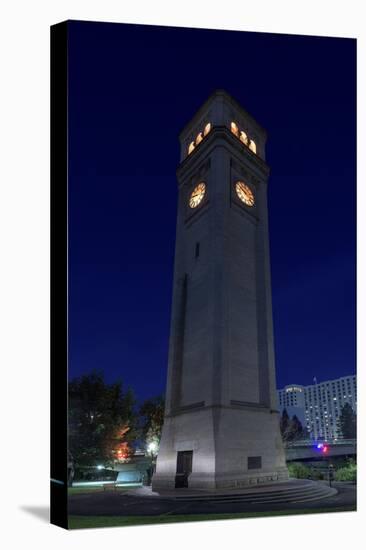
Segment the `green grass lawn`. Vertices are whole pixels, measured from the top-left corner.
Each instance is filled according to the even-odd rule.
[[[356,505],[336,508],[312,509],[289,510],[270,512],[249,512],[233,514],[209,514],[175,515],[164,514],[159,516],[101,516],[97,517],[89,516],[69,516],[69,529],[127,526],[134,526],[148,524],[157,524],[183,522],[204,521],[231,519],[252,518],[288,515],[323,513],[351,511],[356,511]]]

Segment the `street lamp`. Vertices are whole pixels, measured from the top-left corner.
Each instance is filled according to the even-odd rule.
[[[157,443],[153,441],[154,442],[149,443],[149,444],[147,449],[149,453],[153,456],[155,455],[158,448],[158,447]]]
[[[151,485],[151,480],[155,470],[155,458],[157,454],[158,449],[158,445],[156,441],[151,441],[147,446],[147,450],[151,457],[151,465],[148,471],[148,478],[147,485]]]

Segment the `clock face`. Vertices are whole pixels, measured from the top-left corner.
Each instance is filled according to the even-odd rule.
[[[202,201],[204,197],[206,191],[206,187],[205,183],[201,182],[195,187],[190,196],[189,201],[189,205],[192,209],[197,207]]]
[[[235,186],[236,192],[239,198],[242,202],[248,206],[252,207],[255,203],[254,195],[250,188],[244,183],[240,181],[238,181]]]

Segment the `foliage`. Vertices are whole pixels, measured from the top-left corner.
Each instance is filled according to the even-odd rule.
[[[294,462],[287,464],[290,477],[292,478],[317,480],[328,479],[328,471],[321,468],[306,465],[305,463]],[[357,477],[357,466],[353,460],[349,459],[346,465],[335,470],[335,481],[350,481],[355,482]]]
[[[287,464],[288,468],[289,474],[291,478],[306,479],[310,478],[311,476],[311,469],[307,466],[301,463],[294,463]]]
[[[339,432],[343,438],[348,439],[352,439],[356,438],[356,433],[357,417],[350,404],[346,403],[342,408],[340,416],[338,420],[338,428]]]
[[[76,466],[111,465],[116,461],[128,458],[133,453],[132,442],[136,436],[136,420],[134,410],[134,398],[131,390],[123,391],[121,380],[111,384],[105,383],[102,373],[94,372],[72,380],[69,384],[69,449]]]
[[[327,470],[323,470],[319,468],[316,467],[312,467],[310,470],[310,475],[309,477],[313,480],[322,480],[326,478],[328,474],[328,472]]]
[[[286,409],[284,409],[280,420],[280,429],[283,441],[288,442],[299,440],[307,437],[307,433],[304,429],[299,419],[294,415],[290,420]]]
[[[288,414],[286,409],[284,409],[280,420],[280,429],[282,437],[284,440],[284,435],[288,432],[290,421]]]
[[[164,400],[162,396],[158,396],[158,397],[146,400],[141,406],[139,412],[142,423],[142,432],[147,449],[151,448],[152,443],[155,449],[154,454],[156,454],[159,447],[164,416]]]
[[[319,468],[307,465],[303,463],[294,462],[287,465],[290,477],[295,478],[302,479],[323,480],[325,476],[323,471]]]
[[[356,482],[357,480],[357,466],[353,460],[349,460],[347,466],[338,469],[335,474],[335,480],[338,481],[343,481]]]

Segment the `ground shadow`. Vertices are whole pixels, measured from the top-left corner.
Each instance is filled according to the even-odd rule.
[[[25,512],[30,514],[45,522],[49,523],[49,506],[20,506],[20,509]]]

